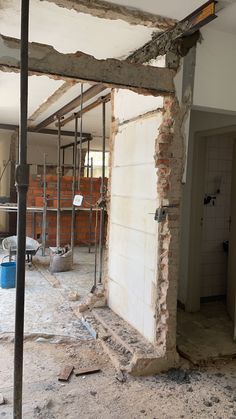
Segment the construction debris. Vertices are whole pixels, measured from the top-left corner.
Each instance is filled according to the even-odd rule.
[[[65,365],[61,371],[58,378],[58,381],[64,381],[62,382],[68,381],[73,371],[74,367],[73,365]]]
[[[76,376],[92,374],[100,372],[102,370],[98,367],[89,367],[87,368],[80,368],[80,369],[78,368],[74,369],[74,373]]]
[[[68,300],[71,301],[78,301],[80,299],[80,295],[76,292],[74,291],[70,291],[72,292],[69,292],[68,296]]]
[[[68,245],[63,248],[56,248],[50,247],[50,271],[51,273],[62,272],[68,271],[72,269],[72,252]]]
[[[3,396],[1,392],[0,395],[0,405],[4,405],[6,402],[5,398]]]

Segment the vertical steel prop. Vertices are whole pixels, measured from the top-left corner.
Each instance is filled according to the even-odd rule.
[[[90,203],[89,220],[89,244],[88,248],[90,254],[91,253],[92,235],[92,231],[93,213],[93,158],[91,158],[90,171]],[[89,167],[89,159],[88,161],[88,169]]]
[[[78,126],[78,118],[76,114],[75,115],[75,131],[74,146],[73,151],[74,149],[73,156],[73,176],[72,195],[72,209],[71,228],[71,241],[72,259],[73,257],[74,250],[75,234],[75,230],[76,212],[74,204],[73,206],[73,201],[76,191],[76,184],[77,160],[77,146]]]
[[[82,148],[83,130],[83,118],[82,114],[83,108],[83,83],[81,83],[81,98],[80,115],[80,135],[79,152],[79,165],[78,182],[78,190],[80,190],[81,173],[82,169]]]
[[[16,295],[15,318],[14,364],[14,390],[13,413],[13,418],[22,419],[22,398],[23,376],[23,355],[24,333],[24,311],[25,289],[25,260],[26,238],[26,221],[27,195],[29,180],[29,165],[27,165],[27,123],[28,101],[28,43],[29,21],[29,0],[21,0],[21,36],[20,59],[20,118],[19,151],[19,162],[16,168],[16,184],[18,199],[17,226],[17,246],[16,279]]]
[[[102,124],[103,136],[102,141],[103,139],[102,146],[102,171],[101,192],[101,200],[100,223],[99,244],[99,284],[103,283],[102,282],[103,260],[103,254],[104,236],[104,232],[105,210],[105,202],[104,204],[105,196],[105,161],[106,139],[106,129],[105,125],[106,119],[106,102],[103,101],[102,106]]]
[[[47,197],[46,190],[47,186],[46,177],[46,155],[44,152],[44,156],[43,175],[43,213],[42,232],[42,255],[45,256],[46,242],[46,237],[47,219]]]
[[[90,162],[89,164],[90,160],[90,139],[88,139],[87,146],[87,177],[89,177],[89,172],[90,166],[89,168]]]
[[[58,146],[57,167],[57,222],[56,241],[56,245],[57,249],[60,248],[61,228],[61,121],[59,116],[58,121]]]

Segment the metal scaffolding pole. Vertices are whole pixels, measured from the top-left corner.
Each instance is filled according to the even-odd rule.
[[[89,169],[90,155],[90,140],[88,140],[87,147],[87,177],[89,177]]]
[[[58,121],[58,143],[57,170],[57,224],[56,243],[56,247],[60,249],[60,239],[61,233],[60,229],[61,215],[61,121],[59,116]]]
[[[72,195],[72,199],[73,201],[76,191],[76,178],[77,158],[77,146],[78,126],[78,118],[75,114],[75,133],[74,146],[73,151],[74,149],[73,156],[73,176]],[[72,209],[71,228],[71,241],[72,259],[73,257],[74,246],[75,236],[75,224],[76,214],[75,207],[72,201]]]
[[[79,152],[79,165],[78,182],[78,190],[80,190],[81,173],[82,165],[82,150],[83,130],[82,132],[83,124],[83,118],[82,114],[83,108],[83,83],[81,83],[81,98],[80,115],[80,135]]]
[[[106,102],[102,102],[102,124],[103,136],[102,141],[103,139],[102,146],[102,171],[101,192],[101,201],[100,222],[99,244],[99,284],[103,283],[102,282],[103,260],[103,254],[104,234],[104,230],[105,208],[105,202],[104,204],[105,196],[105,162],[106,140],[106,131],[105,127],[106,117]]]
[[[44,157],[43,176],[43,209],[42,236],[42,255],[45,256],[46,242],[46,236],[47,218],[47,199],[46,190],[47,186],[46,179],[46,155],[44,152]]]
[[[92,229],[93,211],[92,212],[93,204],[93,158],[91,158],[91,162],[90,179],[90,204],[89,221],[89,244],[88,248],[90,254],[91,252],[92,234]],[[89,168],[89,159],[88,161],[88,170]]]
[[[21,0],[21,37],[20,60],[21,69],[20,74],[20,127],[19,150],[19,163],[16,168],[16,183],[18,198],[17,229],[17,245],[16,290],[15,325],[14,358],[14,395],[13,418],[22,419],[22,395],[23,373],[23,352],[24,330],[24,310],[25,288],[25,260],[26,238],[26,220],[27,194],[29,179],[29,165],[27,165],[27,123],[28,101],[28,44],[29,22],[29,0]]]

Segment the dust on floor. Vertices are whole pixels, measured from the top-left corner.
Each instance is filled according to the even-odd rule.
[[[73,309],[78,305],[78,301],[82,299],[91,289],[93,282],[93,264],[94,254],[88,254],[87,249],[83,248],[75,248],[75,263],[72,271],[58,274],[52,276],[56,282],[56,288],[48,279],[47,269],[49,266],[49,258],[37,256],[32,267],[26,267],[25,306],[25,335],[38,334],[39,337],[46,334],[61,337],[69,337],[79,339],[90,339],[91,337],[78,318],[74,314]],[[15,289],[0,289],[0,334],[14,334],[15,300]],[[71,293],[76,294],[77,301],[71,301],[70,296]]]
[[[124,383],[117,380],[115,371],[97,341],[82,341],[71,344],[51,344],[46,342],[26,341],[25,346],[23,412],[23,419],[43,418],[98,419],[134,419],[141,418],[160,419],[199,418],[204,419],[215,418],[230,419],[236,417],[236,361],[231,361],[215,364],[199,369],[188,369],[172,370],[167,373],[152,377],[142,378],[136,378],[128,377]],[[6,341],[0,341],[0,349],[2,361],[0,368],[0,391],[6,399],[6,404],[0,407],[0,416],[8,419],[12,418],[12,383],[13,343]],[[101,366],[101,372],[91,375],[77,377],[73,375],[67,383],[58,382],[58,374],[61,368],[67,363],[82,367]]]

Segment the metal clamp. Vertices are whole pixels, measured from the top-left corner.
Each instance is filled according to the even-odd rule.
[[[26,164],[18,164],[20,165],[16,165],[15,178],[15,186],[18,188],[28,188],[29,182],[29,175],[30,165]]]
[[[160,223],[161,222],[165,220],[167,215],[167,209],[170,208],[176,208],[180,206],[177,204],[173,204],[171,205],[162,206],[158,208],[157,209],[155,213],[154,220]]]

